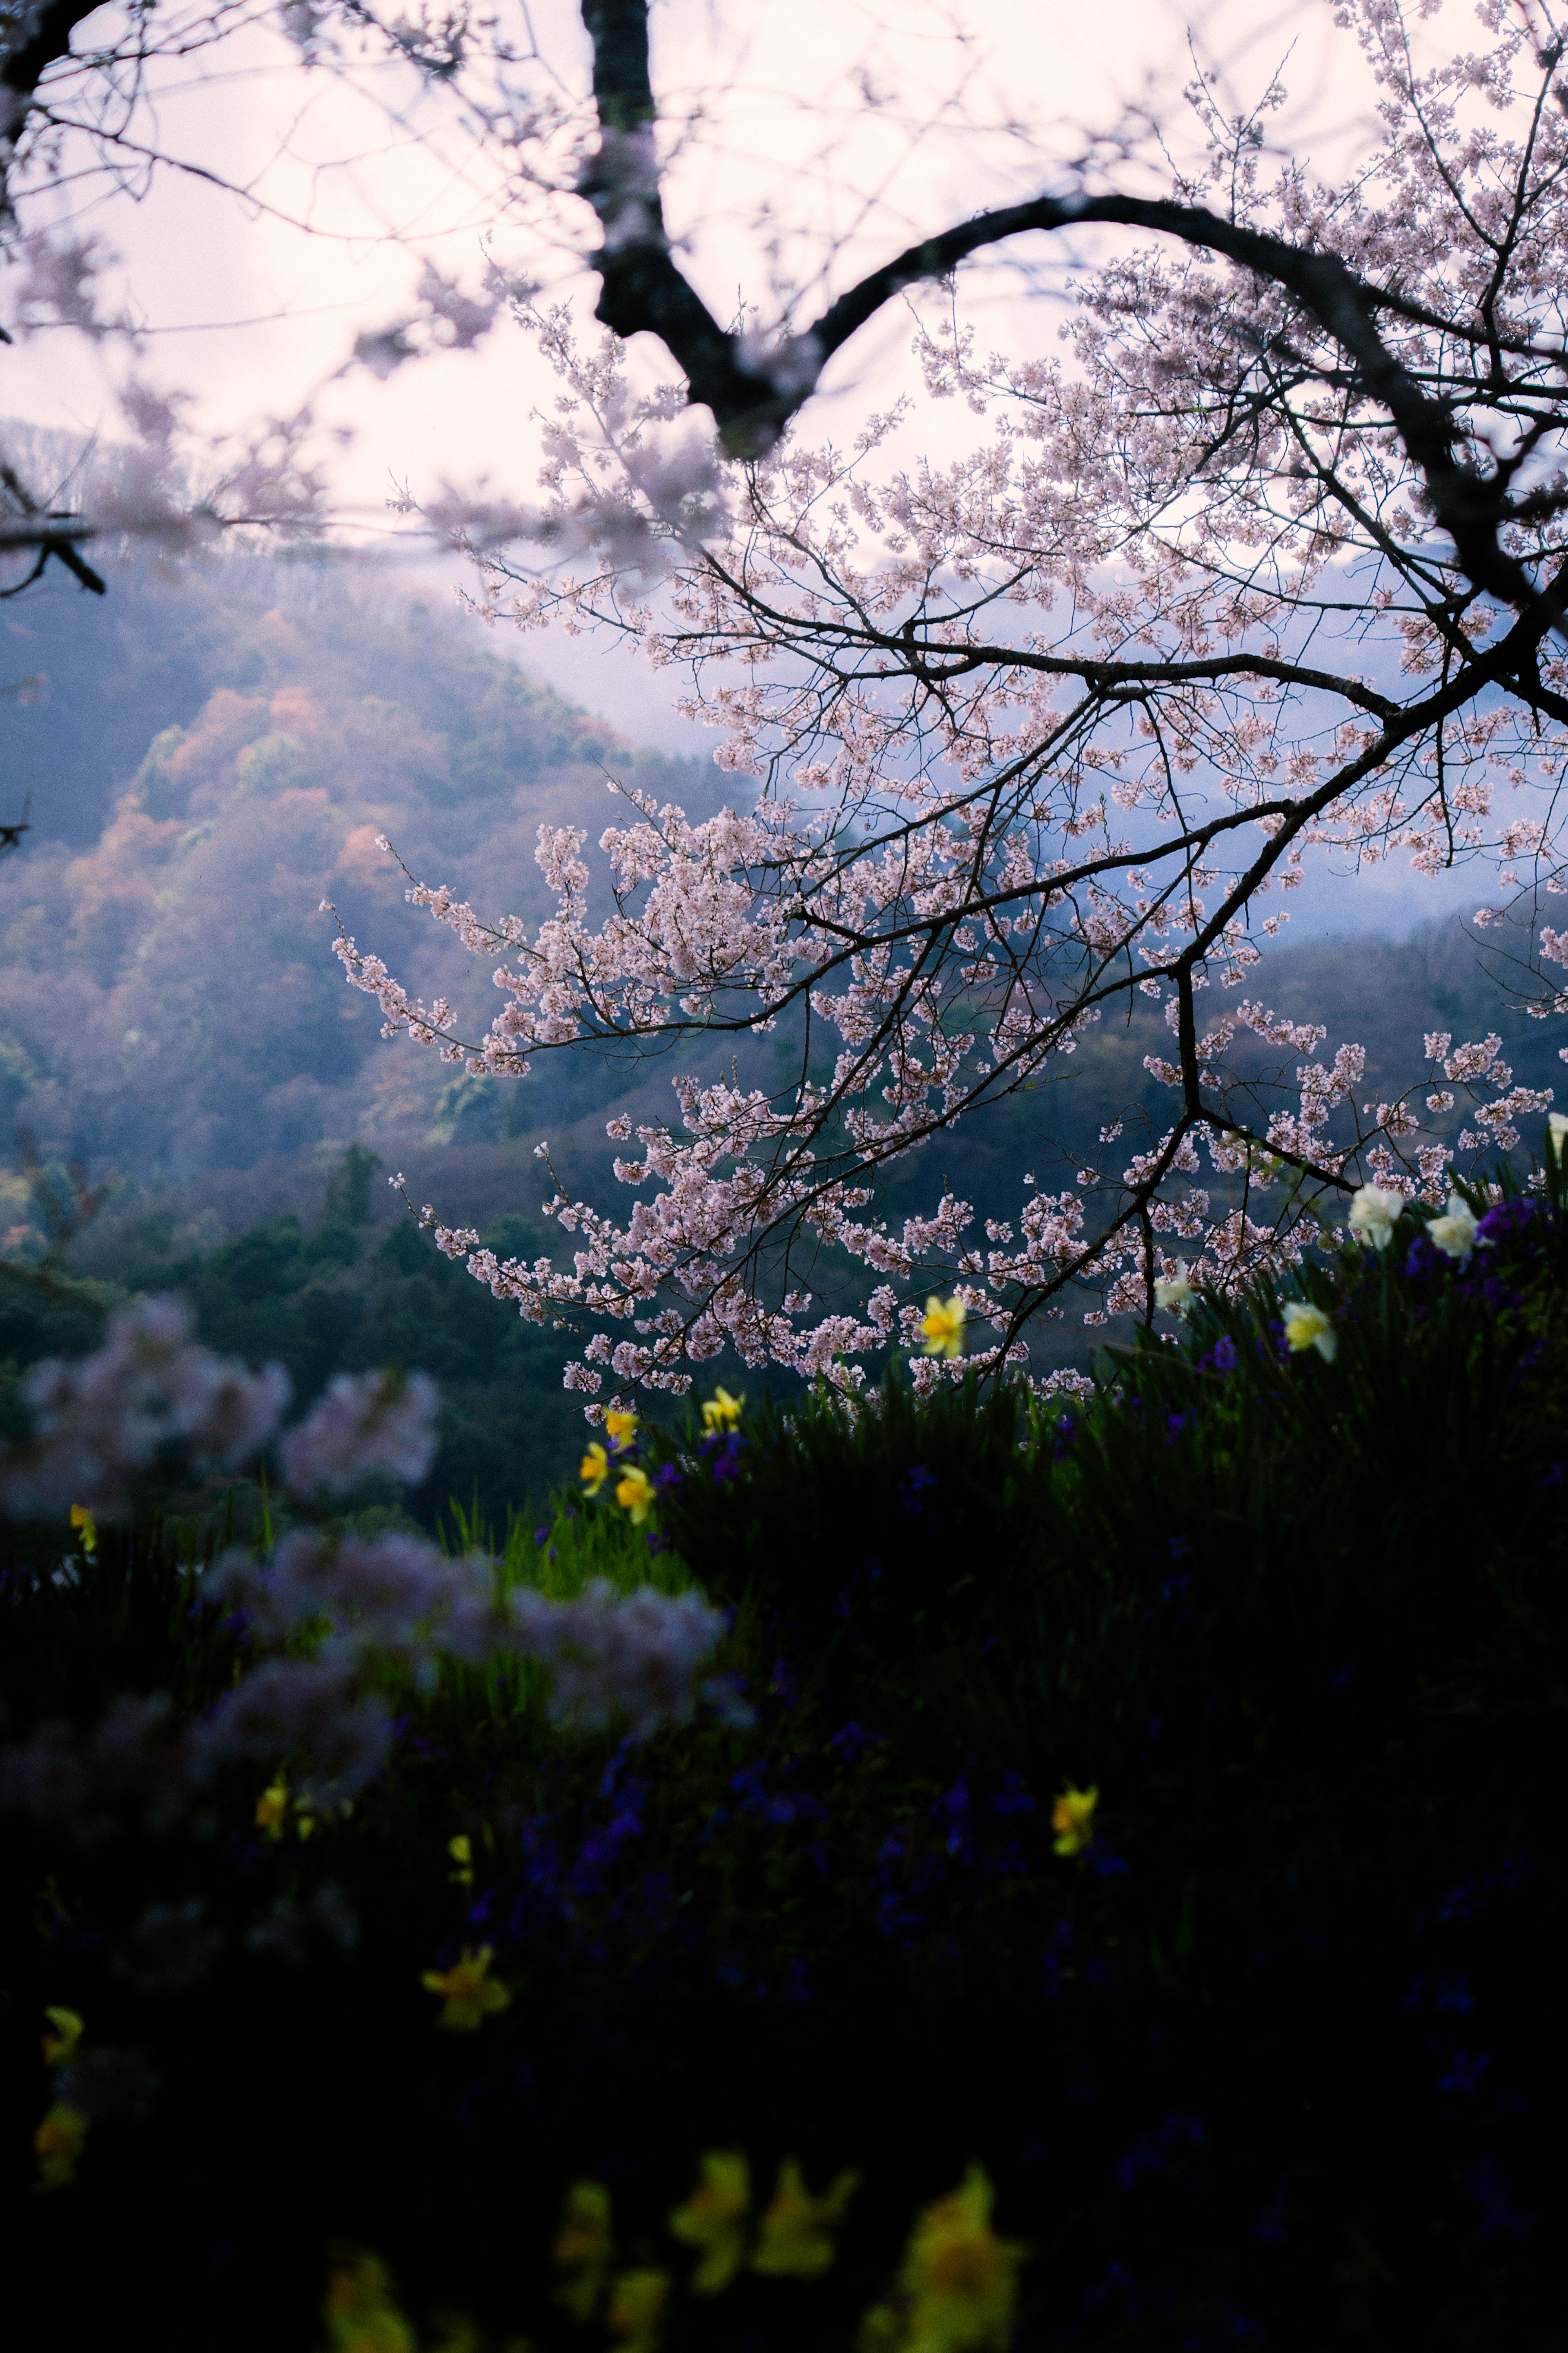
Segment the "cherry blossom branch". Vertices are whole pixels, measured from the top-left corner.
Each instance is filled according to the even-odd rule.
[[[1552,626],[1562,627],[1565,612],[1554,591],[1542,591],[1500,539],[1510,515],[1504,484],[1487,481],[1456,455],[1454,424],[1447,408],[1426,395],[1377,332],[1380,293],[1332,252],[1307,249],[1196,205],[1122,195],[1041,197],[980,215],[925,238],[859,280],[768,364],[755,360],[740,334],[722,330],[676,265],[664,227],[653,128],[658,114],[649,75],[646,0],[584,0],[583,17],[594,47],[594,90],[602,128],[600,150],[579,184],[605,227],[595,266],[602,281],[596,316],[623,339],[643,330],[658,334],[687,374],[689,400],[710,406],[727,448],[742,455],[766,452],[815,389],[825,364],[887,303],[911,284],[944,278],[974,252],[1026,233],[1103,225],[1148,230],[1216,255],[1284,290],[1352,357],[1359,393],[1386,409],[1426,484],[1435,518],[1453,541],[1459,567],[1473,585],[1526,610],[1543,600]]]

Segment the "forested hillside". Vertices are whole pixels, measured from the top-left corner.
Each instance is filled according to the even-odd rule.
[[[487,968],[403,902],[404,878],[376,845],[384,830],[417,873],[535,922],[548,902],[532,852],[542,820],[599,828],[613,817],[606,777],[637,783],[704,815],[750,787],[710,766],[644,753],[529,678],[511,648],[463,616],[365,588],[327,565],[244,560],[170,583],[146,572],[116,574],[102,603],[72,588],[11,607],[4,619],[14,672],[41,678],[33,702],[0,704],[8,798],[31,793],[34,829],[0,871],[0,1224],[4,1261],[25,1276],[50,1241],[38,1184],[61,1196],[72,1159],[100,1201],[57,1268],[127,1290],[175,1287],[190,1293],[210,1345],[287,1364],[302,1396],[337,1369],[395,1361],[430,1369],[446,1394],[443,1451],[414,1508],[427,1520],[455,1493],[495,1518],[561,1473],[579,1423],[559,1386],[564,1337],[528,1326],[439,1256],[385,1188],[391,1172],[502,1252],[532,1258],[562,1239],[539,1211],[547,1186],[531,1147],[546,1136],[563,1179],[601,1200],[616,1193],[603,1124],[616,1109],[664,1123],[675,1114],[668,1080],[693,1062],[542,1055],[523,1082],[469,1081],[404,1039],[384,1042],[374,1003],[344,987],[322,898],[413,987],[471,1008],[477,1033],[494,1008]],[[1498,1030],[1521,1078],[1547,1086],[1560,1076],[1555,1024],[1531,1024],[1511,1008],[1460,926],[1395,941],[1357,935],[1276,949],[1258,984],[1277,1008],[1368,1045],[1367,1097],[1408,1080],[1432,1029],[1472,1038]],[[1016,1095],[888,1173],[878,1212],[897,1218],[931,1187],[930,1158],[980,1217],[1005,1213],[1005,1183],[1022,1161],[1044,1186],[1139,1149],[1170,1101],[1132,1053],[1110,1025],[1086,1030],[1064,1078]],[[90,1345],[98,1325],[16,1280],[7,1288],[0,1354],[15,1369],[47,1350]],[[784,1080],[793,1042],[784,1035],[746,1047],[752,1081]],[[1084,1362],[1090,1335],[1071,1317],[1056,1328],[1056,1361]],[[1160,1015],[1139,1010],[1142,1053],[1167,1050]],[[844,1277],[826,1261],[813,1276],[824,1295]]]
[[[435,1122],[447,1071],[432,1058],[379,1049],[375,1008],[344,988],[321,901],[331,897],[350,927],[382,943],[412,980],[484,1005],[486,980],[402,906],[403,879],[375,843],[384,830],[416,868],[504,892],[521,913],[538,913],[545,895],[531,857],[539,821],[607,800],[606,771],[679,796],[716,800],[716,773],[641,754],[527,678],[473,623],[416,603],[375,601],[330,568],[229,562],[174,587],[118,575],[102,605],[76,592],[18,607],[6,617],[14,663],[42,674],[42,704],[3,712],[9,797],[31,793],[34,830],[5,875],[0,907],[0,1059],[10,1109],[47,1147],[145,1178],[237,1166],[346,1135],[417,1137]]]

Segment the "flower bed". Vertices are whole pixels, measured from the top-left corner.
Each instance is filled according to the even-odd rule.
[[[1405,1210],[1310,1274],[1300,1301],[1176,1299],[1178,1344],[1150,1331],[1077,1400],[889,1384],[872,1402],[715,1398],[681,1430],[612,1421],[548,1521],[491,1558],[319,1519],[258,1558],[156,1517],[12,1525],[1,1608],[7,2299],[52,2347],[104,2343],[141,2314],[168,2348],[719,2348],[959,2353],[962,2348],[1545,2344],[1563,2250],[1549,2168],[1562,2084],[1562,1741],[1568,1226],[1554,1170],[1547,1198],[1461,1204],[1443,1231]],[[365,1388],[319,1408],[288,1459],[326,1495],[359,1441],[418,1453],[420,1393]],[[158,1330],[195,1444],[225,1442],[268,1400],[183,1358],[173,1325]]]

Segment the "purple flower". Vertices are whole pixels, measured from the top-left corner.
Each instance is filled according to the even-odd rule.
[[[915,1465],[899,1481],[898,1493],[903,1511],[920,1516],[924,1507],[920,1499],[924,1493],[938,1484],[935,1476],[925,1465]]]

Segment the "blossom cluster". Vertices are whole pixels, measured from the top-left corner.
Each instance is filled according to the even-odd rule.
[[[97,1516],[112,1516],[127,1509],[132,1479],[170,1450],[189,1457],[197,1469],[234,1472],[272,1442],[290,1396],[289,1377],[277,1364],[255,1371],[195,1343],[192,1312],[176,1298],[154,1295],[114,1314],[100,1348],[78,1359],[47,1359],[29,1369],[22,1388],[34,1427],[30,1443],[0,1452],[0,1508],[16,1518],[72,1514],[73,1523],[91,1531]],[[437,1449],[437,1394],[427,1376],[372,1372],[337,1377],[305,1418],[284,1435],[278,1449],[285,1484],[300,1498],[342,1494],[378,1471],[415,1486],[427,1475]]]
[[[125,1507],[130,1479],[169,1445],[187,1447],[198,1463],[233,1470],[270,1440],[289,1398],[289,1377],[278,1365],[255,1372],[193,1344],[191,1312],[175,1299],[156,1296],[116,1313],[102,1347],[75,1360],[45,1360],[30,1369],[22,1387],[36,1433],[31,1445],[0,1456],[0,1506],[15,1516],[62,1513],[74,1505],[106,1514]]]
[[[1495,1038],[1427,1045],[1435,1071],[1366,1101],[1367,1049],[1242,995],[1314,861],[1491,867],[1521,922],[1568,882],[1556,794],[1568,755],[1568,669],[1542,606],[1516,619],[1410,517],[1434,512],[1431,465],[1385,397],[1401,370],[1456,422],[1467,480],[1531,483],[1508,520],[1510,561],[1552,577],[1564,552],[1561,377],[1551,322],[1567,127],[1522,28],[1489,7],[1491,50],[1409,78],[1398,5],[1356,0],[1343,12],[1384,91],[1379,138],[1349,182],[1330,188],[1196,89],[1206,152],[1176,196],[1402,290],[1378,319],[1391,358],[1377,383],[1285,282],[1174,241],[1121,248],[1080,280],[1063,356],[985,354],[952,305],[921,315],[916,347],[929,394],[988,421],[973,450],[907,470],[889,451],[897,417],[872,419],[849,450],[786,438],[743,470],[670,428],[679,393],[635,400],[614,340],[579,350],[563,314],[529,315],[563,388],[543,431],[545,507],[475,543],[489,617],[616,631],[691,678],[686,711],[715,728],[735,801],[705,818],[629,785],[607,826],[542,824],[534,857],[554,907],[532,927],[414,881],[408,896],[491,965],[501,1006],[483,1036],[464,1036],[448,1002],[413,999],[378,957],[339,937],[347,980],[379,999],[384,1020],[476,1073],[519,1074],[540,1054],[595,1042],[772,1038],[769,1083],[677,1079],[678,1123],[639,1124],[612,1172],[638,1197],[624,1217],[555,1186],[544,1205],[568,1245],[527,1265],[438,1224],[437,1240],[525,1316],[586,1334],[567,1384],[592,1400],[605,1379],[679,1392],[721,1349],[852,1388],[870,1356],[922,1343],[919,1297],[939,1282],[984,1336],[965,1362],[1026,1366],[1031,1326],[1077,1303],[1090,1324],[1150,1309],[1179,1245],[1212,1286],[1289,1273],[1331,1209],[1365,1181],[1442,1206],[1458,1155],[1513,1148],[1551,1091],[1515,1085]],[[1051,1085],[1109,1009],[1140,1027],[1159,1008],[1171,1042],[1142,1059],[1173,1103],[1130,1153],[1115,1123],[1076,1179],[984,1221],[950,1190],[896,1230],[878,1210],[882,1172],[1001,1097]],[[616,133],[584,183],[613,245],[656,199],[657,157],[647,135]],[[866,1278],[851,1313],[812,1298],[792,1269],[839,1253]],[[763,372],[812,368],[809,352],[756,352]],[[1477,307],[1513,321],[1505,349],[1472,323]],[[920,1377],[963,1377],[945,1355]]]
[[[672,1597],[646,1587],[625,1596],[600,1579],[573,1599],[551,1599],[527,1586],[499,1591],[493,1562],[476,1552],[453,1560],[423,1538],[396,1532],[334,1540],[311,1528],[289,1533],[266,1560],[237,1548],[220,1556],[203,1578],[202,1598],[238,1616],[258,1653],[205,1716],[176,1736],[171,1734],[167,1699],[121,1698],[90,1734],[54,1721],[0,1755],[0,1805],[26,1811],[89,1844],[109,1834],[128,1810],[154,1832],[201,1816],[216,1776],[235,1764],[289,1765],[297,1802],[317,1812],[353,1800],[383,1770],[395,1736],[391,1708],[373,1672],[379,1662],[395,1659],[427,1687],[443,1655],[477,1666],[505,1659],[534,1659],[552,1670],[551,1713],[555,1721],[590,1730],[626,1718],[636,1739],[688,1720],[707,1689],[700,1672],[725,1629],[723,1617],[692,1591]],[[262,1824],[269,1830],[284,1804],[280,1795]]]

